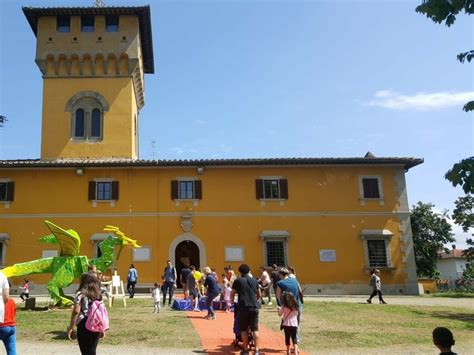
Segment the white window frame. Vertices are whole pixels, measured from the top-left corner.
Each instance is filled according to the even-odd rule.
[[[7,246],[10,240],[10,236],[6,233],[0,233],[0,242],[2,245],[2,250],[1,254],[0,267],[5,267],[6,253]]]
[[[361,231],[361,239],[363,240],[365,260],[365,267],[367,271],[374,268],[383,269],[397,269],[392,265],[391,250],[391,240],[394,234],[389,230],[385,229],[381,230],[373,230],[365,229]],[[383,240],[385,243],[385,249],[387,262],[387,266],[381,266],[373,267],[375,266],[370,266],[368,245],[367,240]]]
[[[267,259],[268,255],[267,250],[267,242],[282,242],[283,244],[284,259],[285,265],[277,265],[280,266],[284,266],[289,265],[288,241],[290,239],[290,235],[288,231],[280,230],[273,230],[269,231],[262,231],[260,235],[260,239],[262,240],[263,244],[263,264],[261,265],[267,266],[271,265],[267,265]]]
[[[384,204],[384,195],[383,190],[382,179],[380,175],[360,175],[358,180],[359,184],[359,192],[360,198],[359,196],[360,204],[361,206],[365,206],[367,201],[379,201],[379,205],[383,206]],[[364,195],[363,179],[377,179],[379,192],[379,198],[366,198]]]

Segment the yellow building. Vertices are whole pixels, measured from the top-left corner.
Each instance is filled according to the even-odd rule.
[[[150,7],[104,7],[100,8],[23,8],[24,12],[37,38],[36,61],[44,78],[41,159],[0,161],[0,261],[2,266],[53,255],[58,251],[36,241],[48,232],[43,222],[46,218],[61,226],[76,229],[82,238],[81,252],[91,258],[98,255],[97,245],[104,237],[103,227],[107,224],[115,225],[142,244],[142,249],[124,249],[116,268],[123,278],[131,262],[139,271],[139,284],[148,285],[158,281],[168,258],[180,268],[187,262],[202,268],[208,264],[219,272],[228,264],[236,268],[243,262],[248,263],[257,275],[258,267],[274,264],[295,266],[299,281],[306,285],[306,293],[318,294],[367,293],[368,271],[375,266],[381,269],[385,292],[417,295],[418,291],[404,172],[424,161],[416,158],[380,158],[370,154],[357,158],[302,158],[159,161],[138,159],[138,114],[144,103],[144,76],[154,71],[150,14]],[[47,282],[48,276],[31,277],[38,289]]]

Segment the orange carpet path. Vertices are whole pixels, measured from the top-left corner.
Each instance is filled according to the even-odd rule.
[[[233,330],[234,314],[221,311],[216,311],[217,320],[207,320],[203,318],[208,312],[186,312],[187,317],[190,319],[201,340],[203,348],[208,354],[238,354],[241,350],[233,345],[234,335]],[[271,330],[260,323],[259,326],[260,350],[260,354],[286,354],[286,347],[283,332],[278,333]],[[304,352],[299,353],[304,354]]]

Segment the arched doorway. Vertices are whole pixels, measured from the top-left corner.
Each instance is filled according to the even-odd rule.
[[[182,287],[181,282],[181,269],[187,266],[194,265],[198,269],[201,267],[200,262],[200,253],[199,248],[197,244],[190,240],[184,240],[177,244],[175,251],[175,265],[177,272],[178,276],[177,285],[180,289]]]

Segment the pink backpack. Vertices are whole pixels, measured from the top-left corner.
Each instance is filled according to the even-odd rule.
[[[98,332],[103,333],[109,329],[109,318],[107,310],[105,306],[101,301],[96,300],[91,303],[89,310],[88,317],[85,326],[89,331],[94,332]]]

